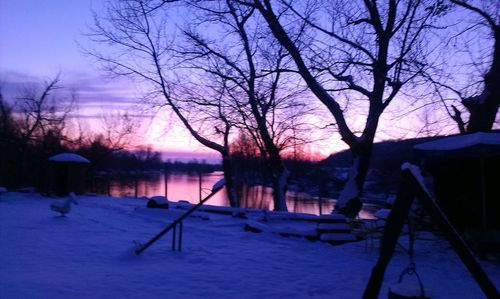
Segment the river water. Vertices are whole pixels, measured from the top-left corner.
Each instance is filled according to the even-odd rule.
[[[168,173],[166,181],[164,173],[151,173],[142,176],[136,180],[130,177],[115,178],[110,180],[109,189],[110,196],[136,196],[140,197],[145,196],[149,197],[159,195],[166,195],[170,201],[177,201],[184,200],[197,204],[200,200],[200,178],[201,180],[201,198],[205,197],[210,191],[212,187],[217,181],[223,177],[223,172],[215,172],[200,175],[184,173]],[[289,212],[298,212],[318,215],[331,213],[335,205],[335,200],[330,198],[318,198],[305,193],[294,192],[288,191],[286,197],[287,205]],[[252,208],[272,210],[274,206],[272,198],[272,189],[267,187],[259,186],[244,186],[241,191],[240,203],[242,208]],[[229,206],[229,202],[227,198],[225,190],[221,190],[205,204],[220,206]],[[361,218],[372,219],[376,206],[369,204],[365,204],[360,214]],[[96,192],[103,193],[107,193],[107,189],[101,188]]]

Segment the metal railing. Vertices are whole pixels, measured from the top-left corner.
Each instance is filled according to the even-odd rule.
[[[210,195],[209,194],[197,204],[183,214],[171,223],[164,229],[146,243],[138,247],[135,251],[136,255],[140,254],[149,247],[157,241],[168,232],[173,229],[172,250],[176,250],[176,237],[177,225],[179,225],[179,234],[177,242],[177,248],[180,252],[182,248],[182,240],[183,226],[182,221],[186,218],[197,209],[203,205],[207,201],[223,188],[225,183],[223,178],[213,185]]]

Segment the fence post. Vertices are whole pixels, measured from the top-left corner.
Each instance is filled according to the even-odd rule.
[[[138,175],[137,171],[134,175],[134,194],[135,198],[138,198]]]
[[[165,165],[164,170],[164,178],[165,198],[168,199],[168,175],[167,168]]]
[[[198,170],[199,182],[199,200],[201,203],[202,199],[202,178],[201,171]]]
[[[178,248],[179,253],[182,249],[182,242],[183,226],[183,222],[182,220],[179,224],[179,233]]]
[[[176,234],[176,232],[177,224],[175,224],[173,228],[172,244],[172,251],[175,251]]]

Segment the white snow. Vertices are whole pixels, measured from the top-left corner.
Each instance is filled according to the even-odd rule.
[[[391,206],[394,205],[396,199],[396,195],[394,194],[389,194],[391,195],[387,196],[386,203]]]
[[[63,216],[71,211],[71,204],[78,204],[78,202],[74,193],[72,192],[71,192],[66,200],[53,202],[50,206],[51,210],[59,213]]]
[[[412,274],[412,277],[406,278],[402,282],[391,285],[390,288],[391,292],[400,296],[410,298],[421,298],[422,296],[422,291],[423,291],[425,295],[425,288],[424,286],[424,290],[421,290],[419,283],[418,285],[418,280]],[[414,281],[409,281],[411,279]]]
[[[323,241],[346,241],[344,242],[350,241],[354,241],[357,239],[356,238],[353,234],[349,233],[325,233],[320,236],[320,239]]]
[[[391,211],[391,209],[387,209],[384,208],[380,209],[376,212],[375,212],[374,216],[378,219],[387,220]]]
[[[257,232],[266,232],[280,235],[289,236],[298,236],[305,237],[309,236],[313,237],[317,236],[317,232],[315,227],[312,223],[299,225],[295,222],[278,221],[274,221],[271,223],[268,222],[264,223],[260,221],[250,220],[245,222],[245,228]]]
[[[7,192],[0,197],[0,298],[258,298],[360,298],[378,256],[378,242],[373,250],[367,252],[364,241],[335,246],[319,241],[311,242],[301,237],[285,237],[269,232],[254,233],[243,230],[246,220],[221,214],[211,214],[203,220],[200,212],[184,220],[182,252],[171,251],[171,232],[137,257],[133,252],[134,245],[147,241],[184,212],[173,203],[170,209],[147,209],[145,200],[114,198],[99,196],[78,196],[79,203],[67,217],[59,217],[47,208],[52,199],[33,194]],[[415,260],[427,294],[432,298],[484,298],[480,289],[447,242],[430,233],[420,232],[415,245]],[[397,249],[387,271],[380,298],[387,298],[388,288],[397,282],[399,275],[409,262],[407,254],[402,249]],[[278,219],[271,217],[265,225],[272,227],[276,223],[304,231],[317,224],[309,221]],[[500,264],[491,262],[483,262],[485,269],[500,288]],[[246,214],[254,222],[261,212]],[[405,246],[408,238],[403,237],[398,241]]]
[[[414,149],[418,150],[429,151],[441,151],[462,149],[468,147],[476,145],[500,145],[500,133],[492,133],[478,132],[471,134],[446,137],[441,139],[420,144],[414,146]]]
[[[336,208],[341,208],[345,207],[350,200],[358,196],[359,195],[359,191],[356,183],[356,179],[358,172],[357,170],[359,165],[359,158],[355,158],[349,172],[348,180],[344,187],[336,203]]]
[[[89,163],[91,162],[87,159],[79,155],[72,153],[60,153],[49,158],[49,161],[64,162],[84,163]]]
[[[154,196],[149,199],[149,200],[153,201],[157,204],[168,204],[168,201],[166,197],[164,196]]]
[[[352,228],[346,223],[321,223],[318,225],[318,229],[323,230],[349,230]]]
[[[427,194],[430,198],[434,199],[433,194],[429,188],[428,184],[426,183],[426,179],[423,177],[421,169],[417,166],[413,164],[406,162],[401,166],[401,170],[409,170],[412,174],[414,177],[419,183],[423,189]]]
[[[225,179],[223,178],[221,179],[214,184],[212,188],[212,192],[217,190],[221,188],[225,185]]]

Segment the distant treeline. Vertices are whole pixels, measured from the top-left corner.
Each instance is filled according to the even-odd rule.
[[[42,92],[41,96],[28,97],[15,109],[4,102],[0,95],[0,185],[10,188],[17,188],[25,186],[33,186],[39,188],[44,184],[50,157],[61,152],[71,152],[79,154],[92,162],[88,170],[90,179],[100,173],[113,171],[114,173],[136,171],[203,172],[222,171],[222,166],[195,160],[185,163],[174,161],[162,161],[161,154],[150,147],[145,147],[132,151],[123,149],[127,147],[127,139],[131,123],[112,127],[117,134],[103,134],[86,136],[81,133],[75,137],[70,138],[67,132],[66,113],[60,108],[54,108]],[[342,188],[347,178],[347,168],[351,162],[350,153],[346,151],[330,157],[320,163],[298,158],[284,159],[284,163],[290,174],[288,178],[288,189],[322,196],[335,197]],[[413,145],[424,140],[408,140],[397,142],[385,142],[374,146],[375,157],[371,166],[373,170],[368,180],[377,183],[367,186],[366,190],[381,193],[394,191],[397,183],[401,163],[411,158],[411,149]],[[258,185],[271,185],[272,175],[264,158],[248,145],[239,148],[235,146],[231,154],[234,179],[237,184]],[[50,91],[54,86],[48,84],[44,91]]]
[[[78,154],[90,160],[89,177],[93,176],[98,172],[112,169],[119,170],[142,170],[153,169],[162,164],[160,153],[154,151],[149,147],[144,147],[134,151],[123,150],[130,144],[130,138],[134,133],[133,128],[137,126],[132,118],[122,115],[105,119],[103,123],[104,133],[96,134],[80,129],[75,131],[75,122],[69,120],[69,114],[72,108],[71,103],[64,106],[60,103],[67,103],[54,95],[59,88],[58,77],[48,82],[40,89],[28,89],[18,98],[10,104],[4,100],[0,91],[0,185],[12,189],[28,186],[37,188],[41,190],[47,182],[49,163],[48,159],[52,156],[64,152],[70,152]]]

